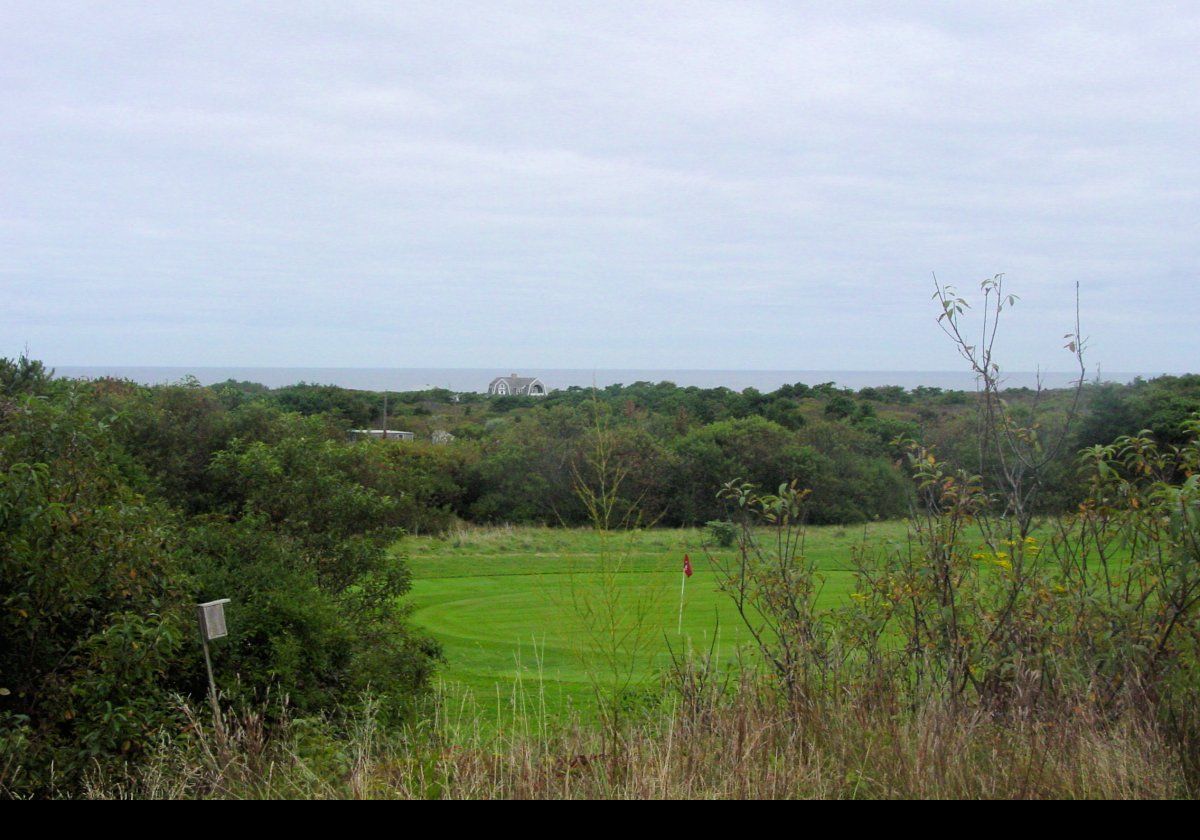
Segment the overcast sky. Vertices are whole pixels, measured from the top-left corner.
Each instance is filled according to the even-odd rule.
[[[1080,281],[1093,362],[1112,372],[1200,370],[1200,5],[1098,4],[563,3],[35,3],[0,0],[0,356],[29,351],[53,364],[831,369],[952,369],[958,364],[934,323],[930,272],[965,289],[1000,271],[1023,299],[1011,322],[1002,362],[1011,369],[1069,369],[1061,336],[1071,328],[1074,282]]]

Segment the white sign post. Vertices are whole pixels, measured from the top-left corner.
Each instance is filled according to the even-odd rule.
[[[214,723],[219,734],[223,732],[214,676],[209,649],[209,641],[227,636],[227,631],[224,612],[224,605],[230,603],[230,599],[221,599],[196,605],[209,686],[209,696],[214,718]]]

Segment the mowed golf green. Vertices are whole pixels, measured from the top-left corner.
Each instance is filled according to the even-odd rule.
[[[408,556],[414,576],[413,621],[442,643],[446,659],[440,674],[449,688],[468,691],[483,708],[509,703],[517,686],[553,713],[574,708],[585,711],[593,705],[593,683],[605,670],[606,643],[588,629],[581,611],[609,603],[622,613],[622,630],[636,633],[642,643],[625,645],[639,680],[652,681],[670,661],[669,649],[710,648],[715,638],[720,656],[730,662],[749,641],[749,635],[728,596],[717,590],[716,578],[702,546],[703,531],[691,529],[658,529],[607,537],[586,529],[518,527],[465,529],[445,538],[407,538],[397,547]],[[864,540],[902,539],[904,523],[878,523],[866,526],[810,528],[806,538],[806,554],[817,563],[825,582],[820,598],[831,606],[846,598],[851,587],[850,549]],[[680,594],[684,553],[691,555],[695,573],[686,583],[680,632]]]

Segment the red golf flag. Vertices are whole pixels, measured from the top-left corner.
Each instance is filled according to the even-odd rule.
[[[693,570],[690,558],[686,553],[683,560],[683,572],[686,577],[691,577],[693,574]]]

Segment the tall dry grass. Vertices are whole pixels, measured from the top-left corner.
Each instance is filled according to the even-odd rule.
[[[283,718],[267,728],[261,711],[229,720],[223,742],[193,717],[187,733],[163,745],[134,778],[94,777],[85,792],[95,798],[609,799],[732,798],[743,799],[966,798],[1175,798],[1189,795],[1179,757],[1152,725],[1132,720],[1108,721],[1067,711],[1053,719],[1002,722],[939,705],[899,712],[883,697],[852,689],[808,704],[802,709],[787,709],[772,686],[746,679],[732,691],[647,712],[625,727],[616,746],[605,729],[578,721],[558,723],[518,709],[519,697],[499,716],[479,709],[465,696],[438,695],[427,723],[390,732],[377,723],[372,703],[341,726]]]

